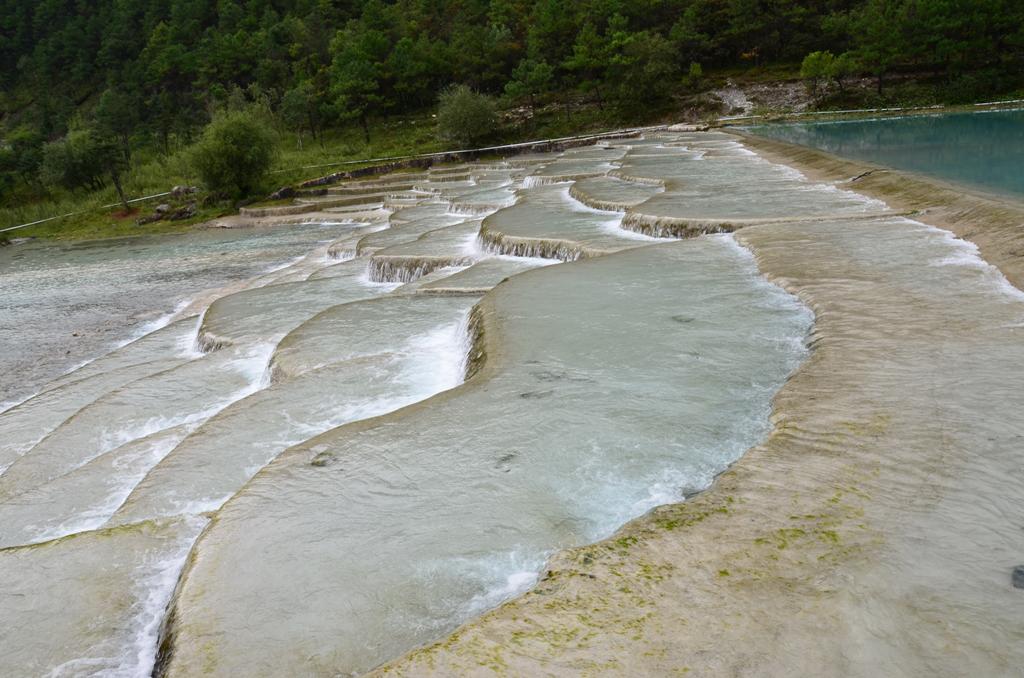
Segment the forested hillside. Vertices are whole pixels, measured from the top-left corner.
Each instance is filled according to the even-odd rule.
[[[429,106],[445,83],[460,82],[489,93],[509,91],[526,96],[554,88],[592,93],[594,97],[637,103],[669,94],[693,62],[706,69],[724,65],[800,60],[809,52],[826,49],[839,54],[853,49],[863,71],[876,72],[904,67],[939,69],[955,77],[963,72],[1019,66],[1024,42],[1024,4],[1017,0],[638,0],[401,0],[389,3],[378,0],[5,0],[1,11],[0,72],[4,93],[3,109],[47,136],[61,133],[82,104],[91,103],[126,128],[139,124],[162,136],[206,122],[208,111],[235,86],[263,93],[297,124],[315,128],[343,119]]]
[[[828,50],[827,60],[812,60],[810,77],[873,76],[881,88],[889,74],[924,73],[948,86],[950,100],[968,100],[1017,87],[1024,60],[1024,2],[1016,0],[447,0],[3,0],[0,4],[0,138],[0,192],[37,180],[44,145],[83,128],[99,131],[106,143],[118,146],[128,164],[137,148],[164,154],[189,139],[228,101],[255,101],[271,112],[283,127],[315,138],[339,124],[361,126],[382,116],[428,109],[444,86],[457,82],[525,107],[554,98],[588,103],[625,121],[671,103],[672,97],[699,88],[716,69],[756,68],[785,62],[797,70],[807,54]]]

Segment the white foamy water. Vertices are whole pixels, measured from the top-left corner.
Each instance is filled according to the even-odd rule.
[[[157,654],[160,627],[182,568],[193,543],[207,521],[200,518],[192,518],[186,522],[182,535],[169,551],[148,556],[138,563],[132,586],[132,595],[137,598],[127,614],[129,641],[120,652],[111,655],[89,656],[74,659],[54,667],[47,675],[53,678],[69,678],[86,675],[108,678],[143,678],[152,674]]]
[[[138,440],[168,429],[179,426],[193,426],[209,418],[232,403],[266,387],[269,383],[268,364],[276,343],[263,343],[239,352],[221,363],[217,369],[236,373],[241,378],[242,384],[240,388],[227,394],[222,398],[201,405],[196,409],[175,415],[158,415],[134,422],[127,426],[119,426],[115,423],[101,431],[101,444],[93,454],[97,456],[134,440]],[[83,462],[88,462],[92,458],[85,458]]]
[[[25,544],[43,542],[73,534],[102,528],[150,469],[170,453],[197,425],[185,424],[137,439],[99,458],[93,463],[85,465],[78,473],[72,472],[52,483],[43,491],[19,498],[19,505],[35,504],[37,515],[64,520],[56,524],[27,524],[16,542]],[[80,499],[72,506],[61,505],[71,495],[76,495]],[[0,507],[0,514],[9,519],[6,511]]]
[[[622,224],[624,216],[619,214],[619,216],[602,222],[601,226],[604,231],[610,235],[627,239],[650,243],[671,241],[672,238],[652,236],[623,228]]]
[[[964,266],[978,270],[984,283],[1003,294],[1018,299],[1024,298],[1024,292],[1008,281],[1003,273],[996,267],[988,263],[981,257],[978,247],[973,243],[959,238],[951,232],[908,219],[906,222],[920,228],[920,232],[938,236],[952,250],[952,254],[931,260],[930,264],[934,266]]]
[[[143,325],[128,338],[114,347],[114,350],[121,348],[129,344],[169,325],[172,321],[176,320],[183,311],[191,305],[192,299],[186,299],[179,302],[175,308],[170,312],[161,316],[150,322]],[[72,372],[82,367],[92,361],[88,361],[77,366]]]
[[[609,220],[613,220],[617,217],[621,218],[621,215],[617,212],[593,208],[581,202],[573,197],[570,193],[570,188],[568,185],[561,194],[564,200],[573,211],[577,212],[603,215],[609,218]]]
[[[539,580],[539,572],[550,554],[532,552],[528,549],[514,548],[507,552],[494,554],[482,559],[455,559],[436,564],[433,569],[444,569],[449,576],[453,574],[468,580],[479,582],[479,588],[483,591],[466,602],[461,601],[449,623],[478,615],[530,589]]]
[[[412,338],[405,351],[414,358],[407,369],[410,374],[426,377],[422,392],[433,394],[455,387],[463,381],[470,349],[470,334],[468,325],[469,313],[467,312],[456,322],[440,326],[422,336]]]

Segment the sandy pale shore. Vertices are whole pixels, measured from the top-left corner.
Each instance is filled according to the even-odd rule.
[[[1024,377],[1024,297],[966,244],[920,222],[950,230],[976,243],[982,256],[1016,285],[1024,284],[1024,207],[1012,201],[964,194],[953,187],[773,141],[744,138],[745,144],[768,159],[796,167],[810,176],[884,200],[897,211],[919,211],[914,221],[896,217],[858,221],[767,224],[740,229],[735,237],[753,252],[764,275],[804,300],[817,314],[811,356],[774,399],[774,433],[718,478],[713,488],[683,503],[661,507],[627,525],[607,541],[557,555],[534,590],[467,625],[437,644],[417,650],[379,670],[384,675],[1019,676],[1024,669],[1024,592],[1011,587],[1011,570],[1024,561],[1024,409],[1019,406]]]

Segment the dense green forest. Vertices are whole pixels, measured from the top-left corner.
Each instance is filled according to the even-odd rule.
[[[1,0],[0,15],[0,206],[44,183],[39,172],[50,144],[50,157],[88,147],[129,167],[137,151],[167,155],[193,139],[216,111],[237,102],[256,102],[284,127],[311,140],[322,140],[325,130],[351,125],[368,137],[373,119],[430,109],[444,87],[456,82],[529,109],[552,98],[592,106],[619,120],[641,119],[652,110],[665,110],[677,95],[699,89],[716,70],[791,64],[796,70],[808,54],[829,51],[805,63],[805,75],[813,80],[861,75],[876,78],[880,91],[890,76],[918,72],[943,84],[949,101],[965,101],[1018,88],[1024,64],[1024,2],[1017,0],[485,0]],[[67,187],[95,188],[119,174],[66,165],[60,178]]]

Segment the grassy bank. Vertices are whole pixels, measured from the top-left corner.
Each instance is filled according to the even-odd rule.
[[[173,200],[167,197],[136,203],[128,213],[120,207],[103,208],[118,201],[114,187],[108,186],[102,190],[88,193],[51,189],[49,196],[25,196],[25,201],[16,207],[0,208],[0,228],[63,214],[84,212],[0,235],[9,238],[42,238],[75,239],[114,237],[144,233],[163,233],[184,230],[193,224],[233,212],[236,206],[226,202],[211,204],[201,192],[186,200]],[[366,143],[361,129],[355,127],[326,131],[322,144],[307,137],[300,142],[297,135],[282,130],[274,172],[266,187],[267,191],[313,176],[318,170],[302,167],[363,157],[439,150],[428,115],[378,121],[372,125],[370,142]],[[168,192],[175,185],[194,186],[200,181],[184,158],[185,141],[168,156],[145,150],[137,153],[131,170],[125,179],[125,191],[131,198]],[[198,210],[195,218],[179,221],[161,221],[141,226],[135,222],[163,201],[176,207],[191,200],[197,202]]]
[[[174,200],[168,196],[134,204],[129,212],[120,207],[105,207],[118,202],[112,185],[101,190],[87,193],[50,189],[48,195],[24,194],[16,207],[0,208],[0,228],[26,223],[59,215],[72,215],[0,234],[0,241],[17,238],[88,239],[155,233],[180,232],[195,224],[234,212],[238,205],[227,202],[212,202],[201,192],[186,199]],[[368,142],[361,127],[354,125],[325,131],[322,139],[316,139],[279,129],[280,138],[275,166],[263,188],[265,193],[337,170],[333,163],[442,151],[446,148],[437,137],[435,121],[429,111],[415,115],[397,116],[371,121]],[[623,123],[623,118],[616,113],[593,106],[550,105],[531,114],[522,110],[506,112],[500,127],[487,142],[498,144],[561,136],[608,128]],[[194,186],[200,182],[186,161],[184,151],[187,141],[168,156],[144,150],[137,153],[131,170],[125,179],[125,190],[130,198],[167,192],[175,185]],[[141,226],[135,222],[163,201],[177,208],[192,200],[197,203],[197,216],[183,221],[160,221]],[[646,121],[664,115],[665,111],[654,111],[639,118]]]

